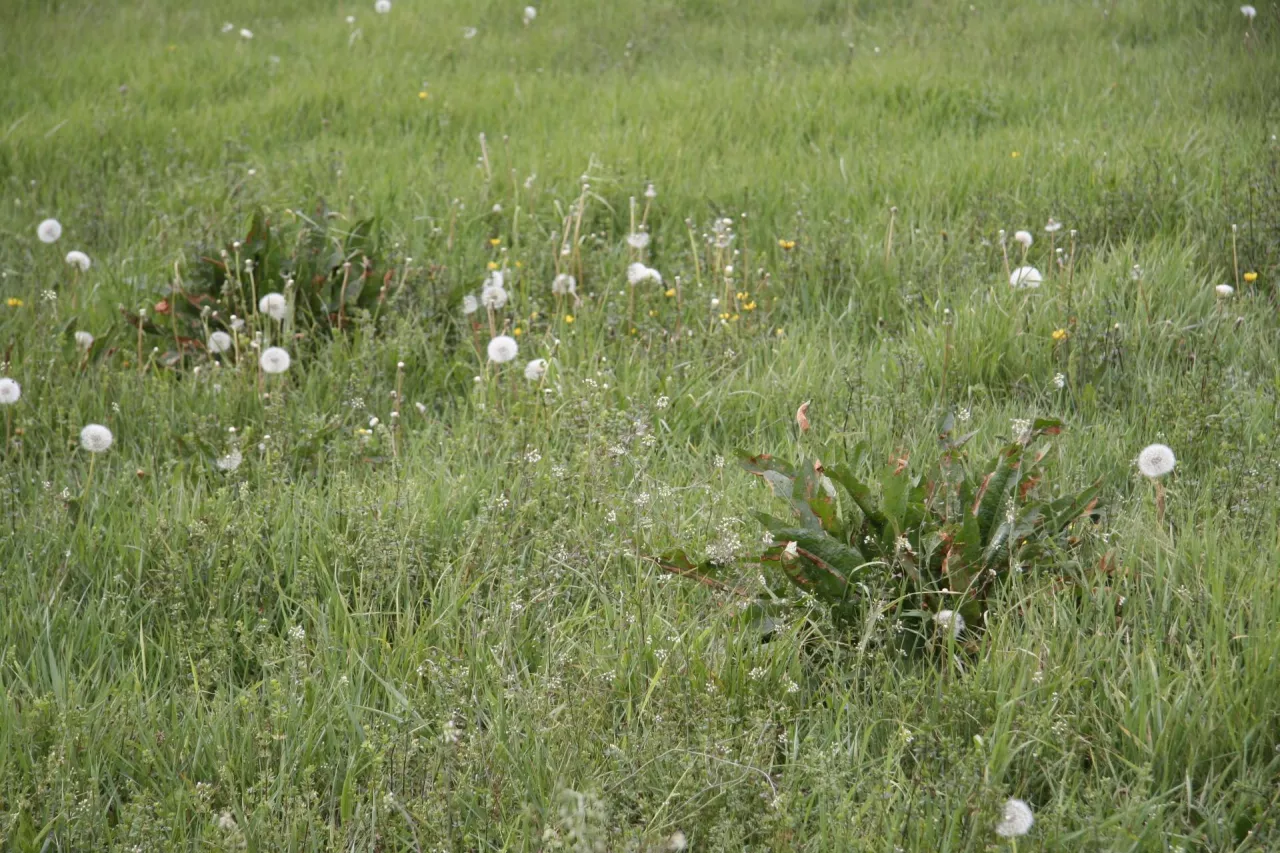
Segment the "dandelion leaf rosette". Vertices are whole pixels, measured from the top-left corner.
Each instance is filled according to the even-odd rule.
[[[1015,568],[1034,568],[1060,561],[1081,539],[1067,534],[1075,521],[1096,511],[1100,489],[1097,483],[1075,493],[1056,492],[1046,484],[1045,464],[1052,438],[1062,431],[1062,422],[1050,418],[1019,422],[1019,433],[982,466],[971,466],[964,450],[976,434],[954,435],[955,419],[948,415],[939,425],[939,457],[926,471],[913,471],[908,457],[896,454],[878,477],[870,475],[865,447],[855,447],[854,462],[825,466],[811,458],[794,465],[765,454],[738,453],[743,469],[764,481],[774,498],[789,507],[790,520],[760,511],[753,514],[769,534],[769,544],[752,560],[803,593],[798,599],[823,603],[841,625],[859,626],[863,605],[871,598],[899,601],[897,616],[926,632],[936,627],[932,615],[944,610],[961,613],[969,630],[979,629],[999,580]],[[694,563],[680,550],[658,559],[664,569],[724,591],[734,591],[729,567]]]

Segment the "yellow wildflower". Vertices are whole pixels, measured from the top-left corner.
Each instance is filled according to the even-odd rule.
[[[676,292],[674,288],[670,288],[666,290],[664,295],[668,298],[674,297]]]
[[[418,93],[418,98],[421,100],[425,100],[429,98],[429,95],[427,91],[423,90]]]
[[[1016,150],[1011,152],[1011,158],[1018,158],[1021,154]]]
[[[522,334],[522,330],[520,327],[516,327],[513,331],[513,335],[516,337],[520,337]]]
[[[12,308],[21,307],[24,303],[20,298],[14,297],[8,298],[6,303],[8,307],[14,307]]]
[[[1052,332],[1052,337],[1055,342],[1060,342],[1066,340],[1068,336],[1068,332],[1063,328],[1059,328]]]
[[[789,251],[795,248],[796,242],[795,240],[779,239],[778,242],[779,247],[786,251]]]
[[[487,268],[490,270],[495,270],[498,268],[498,264],[493,261],[487,262]]]
[[[566,323],[571,324],[574,322],[574,316],[570,314],[571,315],[565,315],[564,319]]]
[[[1246,283],[1254,283],[1258,277],[1258,273],[1250,271],[1243,274],[1243,278]]]
[[[497,237],[493,237],[495,238],[490,238],[489,242],[491,246],[496,247],[500,245],[501,239]]]
[[[742,306],[744,311],[751,311],[756,310],[757,304],[754,300],[747,303]]]

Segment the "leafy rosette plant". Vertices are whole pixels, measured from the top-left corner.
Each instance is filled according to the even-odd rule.
[[[295,211],[293,223],[282,227],[257,210],[243,239],[228,244],[195,247],[185,278],[167,283],[163,296],[144,317],[125,311],[126,321],[146,334],[163,338],[171,349],[161,360],[176,365],[183,353],[203,350],[212,315],[225,324],[233,314],[245,320],[259,311],[259,299],[267,293],[284,289],[286,279],[294,282],[292,328],[314,336],[326,336],[355,327],[350,318],[359,310],[375,312],[386,302],[396,274],[378,260],[380,243],[373,219],[360,220],[347,229],[336,229],[326,208],[320,206],[314,219]]]
[[[865,444],[855,448],[855,463],[826,466],[814,459],[792,466],[767,455],[740,454],[742,467],[766,481],[791,510],[790,520],[760,512],[754,513],[773,541],[749,562],[774,570],[770,574],[830,609],[836,622],[848,626],[863,625],[869,605],[887,598],[898,603],[897,617],[918,636],[932,630],[931,619],[958,631],[962,626],[981,627],[993,589],[1010,573],[1062,559],[1080,540],[1069,532],[1073,522],[1096,511],[1098,483],[1078,492],[1055,497],[1044,482],[1044,464],[1052,438],[1063,429],[1060,420],[1033,420],[985,466],[971,466],[963,449],[975,433],[953,436],[954,418],[949,415],[940,426],[940,457],[927,476],[912,472],[907,457],[893,459],[878,477],[877,489],[859,475],[868,455]],[[694,562],[681,550],[657,559],[664,569],[719,589],[733,589],[721,565]],[[760,618],[790,604],[785,583],[775,585],[749,609]]]

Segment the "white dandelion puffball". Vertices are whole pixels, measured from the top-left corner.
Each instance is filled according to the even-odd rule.
[[[91,261],[88,255],[82,251],[74,250],[68,253],[65,258],[66,263],[77,268],[82,272],[87,271],[91,265]]]
[[[260,366],[265,373],[272,374],[279,374],[288,370],[291,364],[291,358],[288,352],[282,348],[273,346],[263,351],[260,357]]]
[[[376,0],[374,7],[375,11],[379,14],[386,14],[390,12],[392,7],[390,0]]]
[[[467,294],[463,297],[462,304],[462,310],[465,315],[472,315],[478,310],[479,304],[475,296],[471,294]]]
[[[463,38],[469,40],[474,38],[478,33],[477,28],[473,27],[463,27]]]
[[[11,405],[17,402],[21,396],[21,388],[19,383],[15,379],[7,378],[0,378],[0,405]]]
[[[529,361],[524,370],[525,378],[532,382],[538,382],[545,376],[548,367],[548,363],[546,359],[540,358]]]
[[[1046,233],[1053,234],[1062,229],[1062,224],[1053,218],[1050,217],[1044,229]]]
[[[1034,823],[1034,816],[1030,807],[1025,801],[1011,798],[1005,803],[1002,814],[1002,818],[995,828],[996,834],[1004,838],[1012,838],[1024,836],[1029,832]]]
[[[1162,444],[1152,444],[1143,449],[1139,454],[1137,463],[1140,471],[1145,476],[1152,479],[1164,477],[1174,470],[1176,463],[1176,458],[1171,448]]]
[[[572,295],[576,293],[576,280],[573,275],[565,273],[560,273],[554,279],[552,285],[552,291],[554,295],[564,296],[565,295]]]
[[[492,283],[486,284],[481,293],[481,302],[486,308],[497,310],[502,308],[506,303],[508,299],[507,291],[503,288],[500,281],[496,284]]]
[[[1018,289],[1034,289],[1039,288],[1043,280],[1043,278],[1039,270],[1031,266],[1021,266],[1012,271],[1009,281],[1011,287]]]
[[[273,320],[283,321],[287,315],[288,307],[286,298],[281,294],[277,292],[271,292],[264,295],[259,302],[259,311],[270,316]]]
[[[60,239],[62,232],[62,225],[55,219],[50,218],[43,221],[37,226],[37,235],[40,241],[47,244],[51,244],[56,242]]]
[[[240,451],[233,449],[226,455],[216,460],[216,466],[219,470],[227,472],[234,472],[239,468],[243,461],[243,457]]]
[[[530,5],[525,7],[523,13],[523,19],[526,24],[530,23],[537,17],[538,11],[535,7]]]
[[[505,283],[505,276],[503,270],[492,270],[486,277],[484,284],[485,287],[491,287],[503,288]]]
[[[518,351],[518,344],[513,337],[506,335],[498,335],[489,342],[487,349],[489,360],[499,364],[509,362],[516,358]]]
[[[662,282],[662,276],[658,271],[638,262],[634,262],[627,267],[627,277],[629,284],[634,285],[650,281],[660,285]]]
[[[254,35],[252,31],[246,28],[241,28],[239,31],[239,35],[244,39],[249,40],[253,39]]]
[[[1014,235],[1014,240],[1025,248],[1029,248],[1033,242],[1033,238],[1030,232],[1025,230],[1017,230]]]
[[[1247,20],[1251,21],[1257,16],[1257,11],[1255,7],[1251,5],[1243,5],[1239,8],[1241,13]]]
[[[949,634],[954,638],[959,636],[964,630],[966,626],[964,618],[959,612],[950,610],[941,610],[934,615],[933,619],[939,630]]]
[[[636,250],[643,250],[650,244],[650,235],[646,232],[641,231],[629,234],[626,241],[630,247]]]
[[[89,424],[80,431],[80,444],[83,449],[91,453],[99,453],[104,452],[112,446],[114,438],[110,429],[105,426],[97,424]]]
[[[1215,291],[1218,297],[1228,298],[1235,294],[1234,288],[1228,284],[1220,284],[1215,287]]]
[[[210,351],[216,354],[224,353],[232,348],[233,341],[230,335],[224,331],[219,330],[211,333],[208,342],[208,347]]]
[[[95,340],[94,336],[89,331],[79,330],[74,333],[74,339],[77,346],[82,350],[87,351],[92,347]]]
[[[644,197],[651,200],[657,197],[657,193],[655,185],[651,182],[648,184],[644,193]]]

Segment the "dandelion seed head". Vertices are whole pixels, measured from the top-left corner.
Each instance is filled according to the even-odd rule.
[[[576,280],[573,275],[566,273],[561,273],[555,276],[552,285],[552,290],[553,294],[563,296],[568,295],[572,295],[576,293]]]
[[[462,310],[465,316],[475,314],[478,309],[479,305],[477,298],[471,294],[467,294],[463,297],[462,304]]]
[[[246,28],[240,28],[239,33],[240,37],[246,40],[250,40],[253,39],[254,35],[252,31]]]
[[[87,271],[91,266],[91,260],[87,254],[78,250],[73,250],[68,252],[65,258],[65,262],[69,265],[75,267],[82,272]]]
[[[226,472],[232,472],[236,471],[243,461],[243,456],[239,450],[233,449],[227,454],[216,460],[216,467],[220,470]]]
[[[491,339],[487,347],[488,356],[490,361],[500,364],[509,362],[516,358],[518,351],[518,344],[513,337],[506,335],[499,335]]]
[[[494,270],[488,277],[482,289],[481,296],[481,301],[484,306],[495,310],[500,309],[505,305],[508,299],[508,294],[504,287],[504,276],[500,270]]]
[[[392,7],[391,0],[376,0],[374,7],[375,12],[379,14],[386,14],[390,12]]]
[[[74,333],[74,339],[78,348],[87,352],[92,347],[95,340],[94,336],[86,330],[79,330]]]
[[[630,247],[638,251],[646,249],[650,242],[650,235],[646,232],[641,231],[629,234],[626,240]]]
[[[1256,8],[1252,5],[1245,4],[1240,7],[1240,12],[1245,18],[1251,22],[1253,21],[1257,14]]]
[[[291,358],[288,352],[280,347],[272,346],[262,352],[259,360],[261,368],[266,374],[279,374],[288,370],[291,364]]]
[[[1050,217],[1044,228],[1045,232],[1052,234],[1058,232],[1063,227],[1061,223],[1051,217]]]
[[[219,354],[228,351],[232,346],[233,342],[231,336],[225,331],[218,330],[211,333],[208,340],[208,348],[212,353]]]
[[[1029,832],[1034,822],[1034,816],[1030,807],[1025,801],[1018,799],[1009,799],[1004,806],[1001,820],[997,825],[995,829],[996,834],[1004,838],[1012,838],[1024,836]]]
[[[956,638],[965,630],[966,624],[964,618],[959,612],[951,610],[941,610],[934,614],[933,620],[940,631],[950,634],[951,638]]]
[[[97,424],[89,424],[82,429],[79,436],[81,447],[89,453],[99,453],[104,452],[111,447],[114,438],[110,429],[105,426]]]
[[[1137,464],[1142,474],[1147,477],[1153,479],[1164,477],[1174,470],[1176,463],[1174,452],[1168,446],[1161,444],[1152,444],[1143,449],[1139,454]]]
[[[1019,230],[1015,232],[1013,237],[1014,241],[1020,244],[1025,248],[1029,248],[1033,242],[1032,234],[1026,230]]]
[[[1043,280],[1043,278],[1039,270],[1031,266],[1021,266],[1012,271],[1009,280],[1010,286],[1016,289],[1035,289],[1039,288]]]
[[[0,378],[0,405],[11,405],[17,402],[21,396],[21,388],[19,382],[10,378]]]
[[[1231,285],[1227,284],[1220,284],[1215,287],[1215,292],[1219,298],[1228,298],[1234,295],[1235,291]]]
[[[652,282],[660,285],[662,282],[662,276],[658,271],[638,262],[629,265],[627,271],[627,278],[630,285],[636,285],[647,282]]]
[[[50,218],[43,221],[37,226],[37,235],[39,240],[44,243],[49,244],[55,243],[61,237],[62,231],[62,225],[55,219]]]
[[[524,370],[525,378],[532,382],[538,382],[545,376],[548,367],[548,363],[546,359],[540,358],[529,361]]]
[[[276,321],[282,321],[287,317],[288,306],[286,298],[281,294],[277,292],[270,292],[261,297],[259,304],[259,311],[269,316]]]

